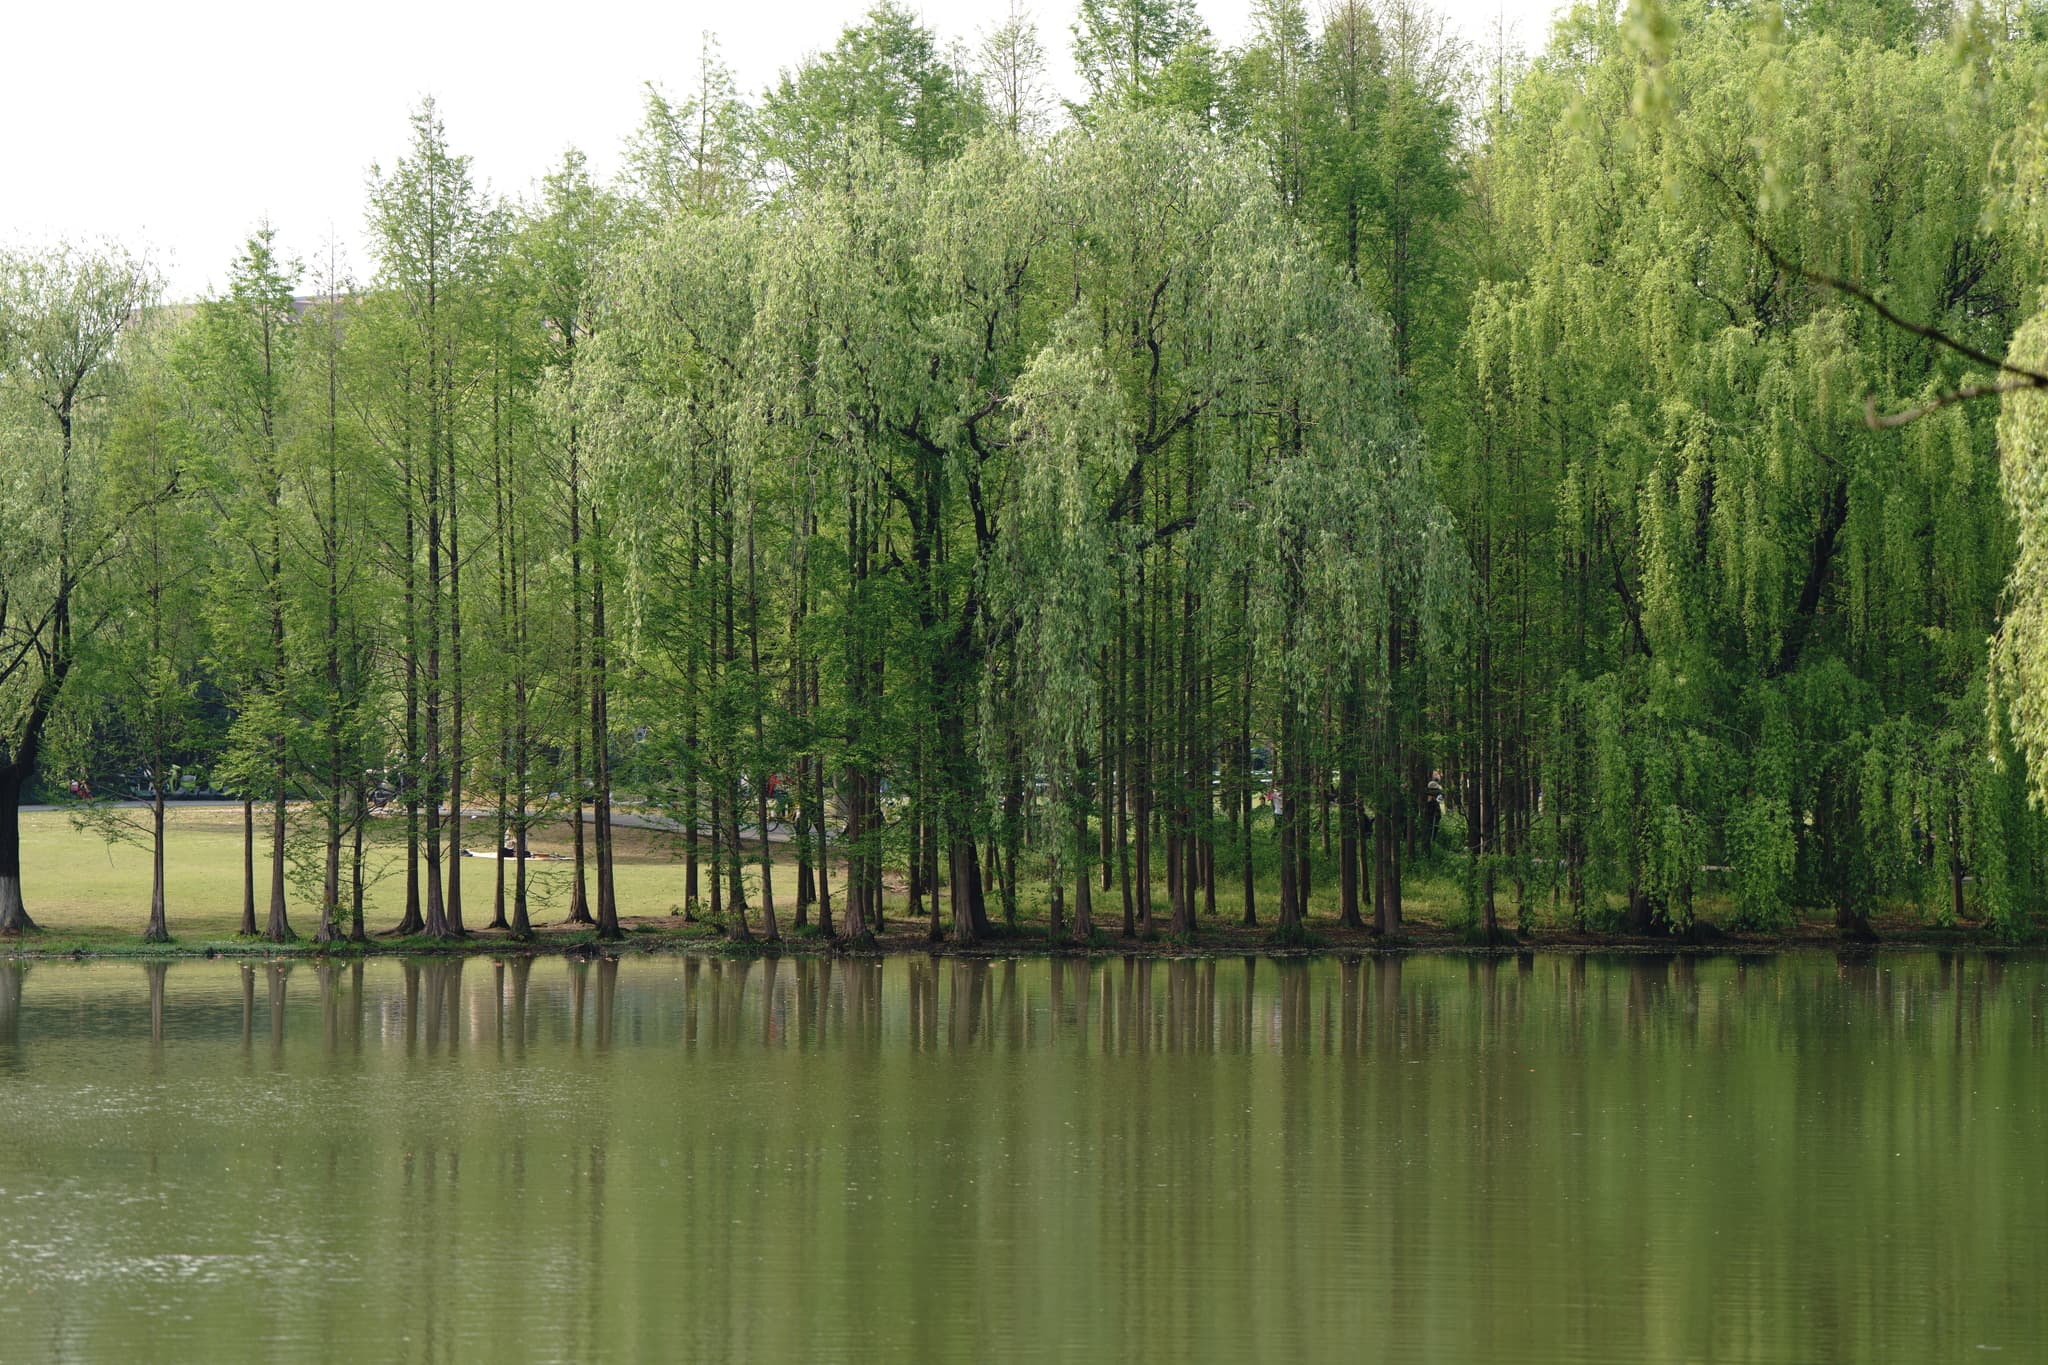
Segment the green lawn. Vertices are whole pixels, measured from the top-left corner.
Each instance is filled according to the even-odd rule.
[[[65,811],[28,811],[21,816],[24,892],[30,913],[45,932],[33,945],[43,952],[135,946],[147,918],[151,880],[145,811],[135,810],[135,840],[109,843],[98,831],[78,829]],[[243,880],[243,841],[240,809],[172,806],[167,813],[166,863],[167,919],[172,936],[184,947],[233,941],[239,927]],[[621,918],[678,930],[684,880],[680,851],[671,836],[622,827],[614,860]],[[373,934],[397,924],[403,905],[403,822],[379,818],[370,828],[367,853],[366,926]],[[287,892],[293,928],[306,938],[315,930],[322,850],[315,830],[295,831]],[[567,913],[570,865],[567,861],[531,862],[530,916],[538,930],[558,925]],[[463,859],[466,926],[475,930],[489,921],[498,864],[490,859]],[[1021,888],[1021,931],[1042,936],[1047,901],[1041,877],[1032,874]],[[907,901],[898,877],[891,876],[887,900],[890,935],[921,942],[923,921],[906,921]],[[1410,886],[1409,910],[1419,921],[1436,920],[1455,895],[1454,887]],[[258,811],[257,923],[266,918],[269,887],[268,839]],[[783,860],[775,867],[775,889],[785,929],[790,927],[795,891],[794,864]],[[1204,927],[1235,928],[1241,913],[1234,876],[1219,886],[1218,915]],[[536,831],[530,846],[538,852],[569,854],[569,827],[562,824]],[[1112,933],[1121,921],[1121,899],[1114,891],[1098,895],[1097,922]],[[1335,886],[1319,884],[1312,899],[1312,917],[1335,919]],[[464,834],[468,848],[490,848],[491,826],[472,823]],[[747,870],[755,929],[759,930],[758,864],[750,861]],[[1166,894],[1164,884],[1155,888],[1155,909],[1164,924]],[[1275,889],[1261,883],[1267,916]],[[843,877],[834,875],[835,900]],[[295,821],[311,812],[294,810]]]
[[[133,938],[147,921],[151,883],[148,841],[108,843],[98,832],[77,829],[64,811],[32,811],[21,816],[24,893],[30,914],[51,937]],[[243,836],[239,809],[172,807],[167,813],[166,861],[167,917],[172,935],[183,942],[229,940],[239,928],[243,885]],[[638,830],[620,830],[614,860],[622,918],[665,917],[682,900],[683,869],[667,838]],[[366,859],[370,885],[364,901],[366,924],[372,932],[395,925],[403,909],[403,823],[380,819],[373,824]],[[315,840],[295,838],[288,892],[293,927],[308,937],[316,925],[321,849]],[[570,863],[531,862],[530,914],[538,927],[560,920],[567,911]],[[489,921],[498,864],[487,859],[461,859],[466,923],[475,928]],[[259,811],[257,871],[258,922],[267,912],[270,876],[266,830]],[[537,851],[569,853],[569,829],[562,825],[536,832],[531,845]],[[786,915],[795,895],[794,868],[778,865],[775,890]],[[473,824],[464,831],[466,846],[489,849],[492,828]]]
[[[41,953],[135,950],[148,915],[151,857],[145,840],[110,843],[95,831],[78,829],[65,811],[33,811],[21,815],[24,892],[29,911],[44,932],[18,946]],[[175,807],[167,813],[167,918],[171,934],[184,951],[233,942],[240,924],[243,843],[239,809]],[[620,916],[628,929],[715,938],[717,930],[680,920],[685,872],[673,836],[621,827],[615,856]],[[403,907],[403,821],[373,821],[367,856],[366,926],[373,935],[396,925]],[[1405,932],[1416,945],[1458,943],[1463,899],[1457,882],[1439,874],[1412,877],[1404,889]],[[1261,926],[1241,929],[1237,877],[1220,876],[1216,916],[1198,923],[1202,947],[1257,949],[1269,931],[1276,887],[1260,877]],[[293,843],[288,906],[294,930],[309,939],[315,927],[322,850],[315,834],[303,830]],[[530,914],[536,930],[559,941],[568,904],[569,862],[531,862]],[[498,862],[486,859],[463,859],[465,925],[478,930],[490,920]],[[1370,946],[1367,936],[1338,929],[1335,878],[1321,877],[1311,895],[1310,926],[1328,946]],[[1036,859],[1027,853],[1021,889],[1018,941],[1042,941],[1046,932],[1047,891]],[[926,919],[910,920],[899,874],[888,880],[886,945],[901,951],[923,948]],[[1600,940],[1551,922],[1546,895],[1533,908],[1539,942],[1583,944]],[[790,860],[775,866],[775,889],[784,932],[792,930],[796,872]],[[1879,928],[1888,936],[1927,937],[1925,914],[1896,906]],[[1096,895],[1096,921],[1107,943],[1121,925],[1121,895],[1113,890]],[[1832,938],[1831,919],[1815,912],[1773,936]],[[570,829],[564,824],[537,831],[530,845],[538,852],[568,854]],[[268,844],[258,843],[258,923],[266,919],[269,884]],[[755,932],[761,930],[758,864],[750,860],[747,873]],[[463,842],[471,848],[490,848],[490,825],[472,823]],[[1159,942],[1167,919],[1166,887],[1153,888]],[[1504,890],[1499,908],[1505,925],[1517,920],[1512,895]],[[1728,907],[1710,898],[1700,906],[1703,917],[1717,919]],[[843,906],[842,874],[834,877],[835,904]],[[990,896],[991,918],[1001,915],[999,897]]]

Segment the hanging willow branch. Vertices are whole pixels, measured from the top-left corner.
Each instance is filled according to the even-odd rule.
[[[1753,245],[1764,254],[1778,271],[1846,295],[1866,305],[1888,324],[1928,340],[1963,357],[2007,376],[1995,382],[1966,385],[1945,391],[1920,406],[1890,414],[1879,414],[1874,396],[1865,398],[1865,422],[1873,431],[1899,427],[1953,404],[2015,392],[2048,388],[2048,375],[1994,356],[1932,325],[1903,317],[1866,288],[1854,282],[1806,266],[1785,256],[1768,240],[1757,225],[1754,204],[1710,165],[1704,172],[1737,204],[1736,220]]]

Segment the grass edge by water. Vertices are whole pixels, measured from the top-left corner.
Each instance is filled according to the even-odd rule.
[[[149,944],[138,934],[75,933],[53,928],[0,936],[0,959],[45,960],[345,959],[394,956],[562,956],[692,954],[735,958],[849,956],[1176,958],[1264,957],[1274,959],[1400,954],[1511,956],[1526,953],[1567,954],[1642,953],[1737,956],[1823,950],[1864,955],[1911,951],[2018,952],[2048,950],[2048,935],[2038,932],[2015,938],[1985,928],[1912,926],[1881,934],[1875,943],[1846,939],[1827,924],[1803,924],[1772,933],[1714,932],[1686,937],[1609,935],[1547,928],[1489,943],[1473,941],[1454,928],[1420,923],[1393,941],[1317,921],[1302,940],[1277,941],[1268,927],[1204,926],[1189,940],[1154,934],[1127,939],[1100,927],[1090,943],[1050,939],[1042,924],[1023,924],[1013,931],[998,925],[990,936],[973,944],[929,938],[923,925],[905,927],[899,918],[889,932],[858,944],[811,933],[790,933],[777,940],[732,938],[709,924],[671,925],[645,920],[627,922],[620,938],[602,941],[589,926],[549,925],[524,941],[497,930],[474,930],[459,938],[397,937],[372,931],[366,939],[317,942],[308,935],[280,943],[257,937],[181,939]]]

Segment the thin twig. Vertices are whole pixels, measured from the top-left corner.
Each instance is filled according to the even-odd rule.
[[[1994,383],[1969,385],[1945,392],[1917,407],[1892,414],[1878,415],[1874,397],[1866,397],[1865,423],[1874,431],[1902,426],[1954,403],[2044,387],[2048,384],[2034,377],[2023,375]]]
[[[1783,255],[1757,228],[1752,201],[1709,165],[1705,173],[1739,205],[1738,222],[1753,245],[1762,251],[1776,269],[1863,302],[1889,324],[1930,341],[2011,378],[1992,383],[1966,385],[1946,392],[1918,407],[1887,415],[1878,414],[1874,397],[1865,397],[1865,422],[1873,430],[1897,428],[1954,403],[2034,389],[2048,389],[2048,374],[1991,355],[1932,325],[1911,320],[1897,313],[1868,289],[1852,281],[1809,268]]]

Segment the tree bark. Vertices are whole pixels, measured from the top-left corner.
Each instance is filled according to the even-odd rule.
[[[23,898],[19,835],[19,810],[21,791],[27,777],[22,764],[18,762],[0,768],[0,935],[18,935],[39,929],[26,910]]]
[[[239,932],[241,936],[253,938],[257,933],[255,913],[255,842],[253,798],[246,797],[243,801],[244,848],[243,909]],[[156,784],[160,790],[164,779],[163,774],[156,774]]]
[[[611,814],[612,777],[610,761],[608,647],[600,523],[594,510],[591,516],[592,535],[600,550],[592,556],[591,687],[592,756],[595,785],[593,819],[597,860],[598,903],[595,928],[600,939],[615,940],[623,936],[619,925],[614,874]]]
[[[169,940],[166,919],[165,858],[164,856],[165,814],[164,796],[159,782],[152,803],[152,893],[149,920],[142,936],[144,943],[163,943]]]

